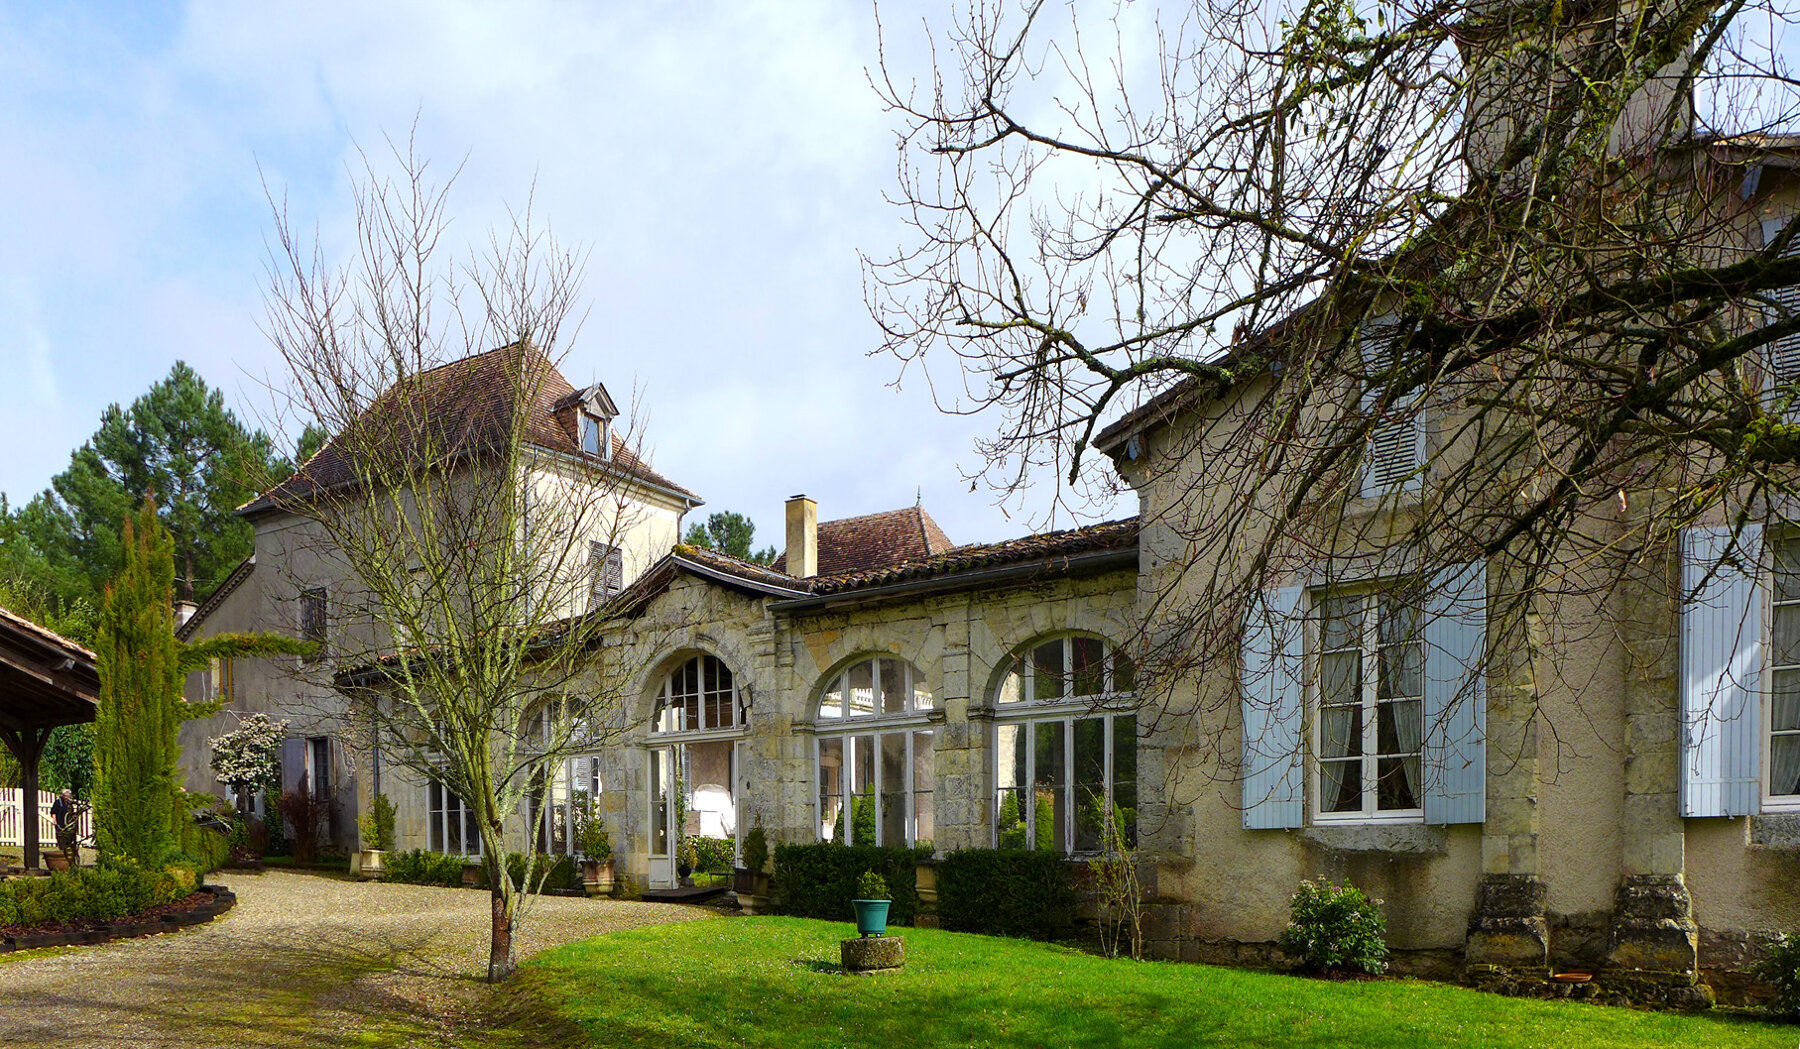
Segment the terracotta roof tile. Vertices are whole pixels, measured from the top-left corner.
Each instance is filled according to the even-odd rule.
[[[929,557],[952,549],[954,545],[932,518],[919,505],[908,508],[819,523],[818,528],[818,575],[826,576],[865,571]],[[771,566],[785,573],[785,551]]]
[[[1140,524],[1135,517],[1076,529],[1045,533],[994,543],[956,547],[933,556],[871,569],[817,577],[809,581],[812,594],[823,595],[955,574],[966,571],[1031,561],[1073,557],[1080,554],[1129,549],[1136,546]]]
[[[5,608],[0,606],[0,624],[59,650],[68,655],[91,664],[98,658],[93,651],[57,633]]]
[[[698,503],[698,496],[652,469],[614,433],[612,458],[606,461],[584,453],[579,446],[571,395],[578,393],[550,361],[535,349],[516,344],[478,354],[423,372],[379,397],[362,418],[369,425],[391,431],[381,439],[384,446],[428,445],[441,455],[462,453],[502,441],[516,414],[523,418],[529,444],[608,466],[625,476]],[[355,483],[358,475],[340,441],[334,438],[304,463],[293,476],[244,504],[237,512],[248,515],[280,507],[283,501],[303,499],[309,493]],[[521,414],[513,411],[521,386],[530,386],[531,402]],[[417,398],[402,393],[412,388],[420,391]],[[534,381],[524,384],[519,377],[530,374]]]

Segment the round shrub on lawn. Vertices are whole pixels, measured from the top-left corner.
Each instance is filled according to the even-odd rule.
[[[1378,975],[1386,970],[1389,949],[1385,941],[1386,924],[1376,901],[1349,883],[1337,887],[1327,882],[1303,881],[1291,900],[1291,919],[1280,940],[1280,948],[1308,970],[1323,972],[1359,971]]]

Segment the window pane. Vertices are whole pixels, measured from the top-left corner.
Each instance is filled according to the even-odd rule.
[[[463,836],[464,824],[461,799],[446,789],[445,793],[446,811],[446,824],[448,834],[444,851],[451,854],[459,854],[463,852]]]
[[[912,780],[915,812],[914,843],[918,845],[929,845],[934,838],[935,826],[934,790],[935,786],[933,732],[926,730],[912,732]]]
[[[832,682],[822,698],[819,713],[820,719],[833,719],[841,717],[843,713],[843,675],[839,675]]]
[[[1029,847],[1027,819],[1028,789],[1026,784],[1027,766],[1027,753],[1023,744],[1026,727],[1015,723],[996,727],[997,786],[998,792],[996,813],[997,843],[999,848],[1022,849]]]
[[[1361,777],[1362,763],[1360,759],[1351,761],[1321,761],[1320,784],[1321,805],[1324,810],[1330,812],[1354,812],[1362,810],[1362,794]]]
[[[1361,708],[1356,706],[1323,707],[1320,714],[1320,756],[1324,758],[1337,758],[1359,755],[1361,751]]]
[[[657,855],[667,855],[669,851],[668,804],[670,750],[666,748],[659,748],[651,752],[650,768],[651,830],[651,853]]]
[[[1771,760],[1770,791],[1776,795],[1800,795],[1800,733],[1772,737],[1770,750]]]
[[[1419,807],[1416,788],[1419,769],[1418,758],[1380,758],[1378,762],[1377,807],[1382,811],[1412,809]]]
[[[906,803],[910,774],[909,762],[906,754],[908,734],[896,732],[879,736],[881,765],[880,772],[881,795],[880,836],[876,844],[891,846],[904,846],[907,841],[906,828],[907,824]]]
[[[1384,647],[1380,650],[1379,661],[1378,697],[1384,699],[1402,697],[1411,698],[1423,695],[1422,672],[1423,646],[1418,642]]]
[[[1038,700],[1060,700],[1066,693],[1065,688],[1064,643],[1059,639],[1039,646],[1034,651],[1034,698]]]
[[[854,845],[874,845],[876,832],[874,800],[875,782],[875,737],[867,735],[851,738],[851,823],[847,843]]]
[[[1095,696],[1105,691],[1105,644],[1097,638],[1076,637],[1070,639],[1072,662],[1073,696]]]
[[[1074,770],[1076,829],[1075,850],[1088,852],[1098,851],[1103,845],[1102,834],[1106,812],[1105,767],[1106,765],[1105,718],[1087,718],[1074,721]]]
[[[1324,598],[1320,603],[1321,625],[1321,647],[1326,650],[1361,646],[1363,595],[1331,595]]]
[[[922,711],[934,709],[935,704],[932,692],[924,687],[915,670],[913,684],[913,709]]]
[[[1033,723],[1035,805],[1034,809],[1033,847],[1041,851],[1069,851],[1066,839],[1068,783],[1065,749],[1065,721]]]
[[[842,841],[843,742],[841,738],[820,739],[818,765],[820,841]]]
[[[1773,650],[1771,658],[1774,665],[1781,666],[1800,664],[1800,605],[1778,605],[1773,610],[1772,642]]]
[[[1771,730],[1778,731],[1800,730],[1800,670],[1777,671],[1773,675],[1773,694],[1771,704]]]
[[[1135,690],[1135,666],[1131,659],[1121,650],[1115,649],[1113,653],[1113,680],[1112,689],[1116,692],[1130,692]]]
[[[1800,601],[1800,540],[1788,540],[1775,546],[1775,590],[1774,601],[1779,602],[1789,602]]]
[[[996,696],[997,703],[1004,704],[1019,702],[1023,697],[1023,677],[1020,666],[1015,665],[1014,669],[1010,670],[1003,679]]]
[[[874,666],[872,662],[866,661],[853,665],[847,673],[848,683],[848,716],[862,716],[874,714],[875,709],[874,684]]]
[[[1324,654],[1321,658],[1321,678],[1320,682],[1321,700],[1326,705],[1353,704],[1361,702],[1362,653],[1357,650],[1341,650]]]
[[[1394,595],[1384,595],[1380,601],[1379,643],[1384,646],[1405,644],[1416,640],[1418,635],[1418,610],[1416,604]]]
[[[901,713],[906,711],[906,688],[905,684],[906,668],[901,661],[893,659],[881,659],[880,666],[883,713]]]
[[[1378,704],[1377,739],[1378,752],[1382,754],[1414,754],[1420,751],[1422,728],[1422,704],[1416,700],[1403,700]]]

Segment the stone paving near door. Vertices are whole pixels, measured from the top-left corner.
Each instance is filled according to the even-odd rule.
[[[490,897],[480,891],[356,882],[318,875],[273,871],[258,876],[220,876],[240,897],[237,907],[211,924],[173,933],[103,945],[0,957],[0,1002],[5,1002],[0,1044],[81,1047],[373,1046],[479,1044],[490,999],[478,978],[485,971]],[[534,902],[523,930],[520,959],[543,949],[622,929],[713,916],[703,908],[547,896]]]

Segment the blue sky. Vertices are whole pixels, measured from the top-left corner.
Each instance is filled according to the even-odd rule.
[[[869,5],[777,3],[599,5],[532,3],[67,5],[0,3],[0,365],[0,491],[21,502],[47,484],[111,402],[127,402],[185,358],[245,416],[267,419],[278,363],[259,327],[268,215],[263,179],[330,245],[347,228],[348,175],[356,141],[372,147],[418,120],[422,152],[445,167],[468,158],[452,200],[457,232],[476,238],[536,186],[536,207],[562,237],[592,249],[585,290],[591,313],[565,367],[576,384],[600,378],[623,401],[635,388],[648,411],[646,433],[656,466],[721,508],[750,512],[764,541],[779,544],[782,499],[804,490],[827,519],[910,504],[917,495],[957,542],[1004,538],[1042,521],[1046,503],[1003,511],[962,477],[979,463],[972,443],[998,422],[940,415],[922,384],[895,388],[896,363],[871,352],[879,337],[864,308],[857,250],[884,256],[903,238],[898,213],[881,200],[894,183],[893,128],[863,76],[876,54],[874,17]],[[906,29],[916,38],[919,11],[889,4],[890,58],[908,66]]]

